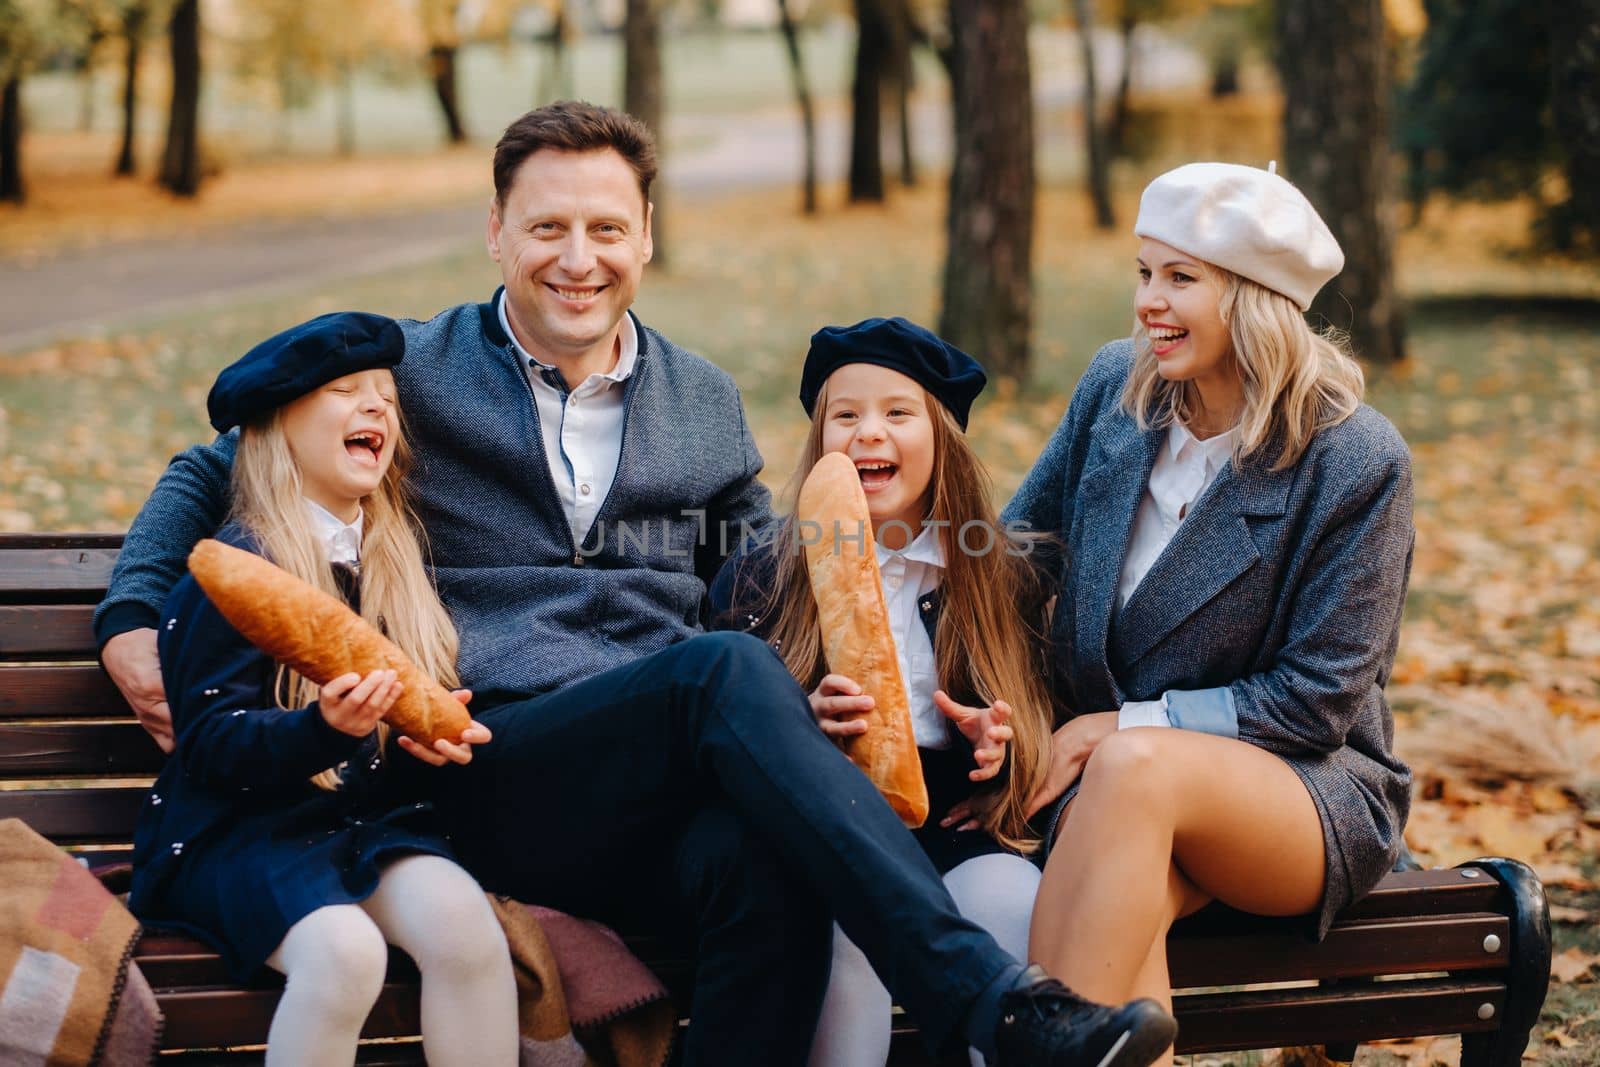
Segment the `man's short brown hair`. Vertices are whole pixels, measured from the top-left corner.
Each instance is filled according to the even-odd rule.
[[[521,164],[534,153],[544,149],[578,152],[612,149],[619,153],[636,174],[645,203],[649,202],[650,188],[657,172],[655,139],[646,125],[623,111],[578,101],[560,101],[530,111],[509,125],[496,145],[493,168],[497,202],[503,205]]]

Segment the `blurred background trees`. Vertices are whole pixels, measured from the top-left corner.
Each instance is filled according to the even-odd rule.
[[[1398,202],[1414,225],[1432,197],[1530,198],[1538,205],[1531,244],[1594,256],[1600,231],[1600,0],[1534,4],[1506,0],[995,0],[346,0],[0,0],[0,200],[24,202],[30,84],[69,78],[76,87],[71,115],[60,109],[55,128],[116,128],[108,162],[117,175],[134,175],[160,109],[165,136],[146,161],[163,188],[191,197],[250,140],[256,153],[305,154],[305,127],[326,131],[325,152],[344,156],[488,140],[523,107],[578,93],[626,107],[656,130],[669,176],[658,191],[657,248],[667,248],[661,203],[674,191],[675,160],[729,129],[776,121],[775,102],[741,104],[736,70],[710,75],[723,51],[766,34],[795,122],[794,178],[804,214],[840,209],[825,195],[836,177],[843,204],[883,204],[925,178],[946,181],[940,327],[1004,376],[1026,378],[1031,357],[1036,183],[1080,182],[1097,227],[1126,227],[1132,194],[1159,170],[1202,155],[1263,166],[1272,157],[1323,211],[1345,248],[1348,267],[1312,314],[1350,331],[1363,358],[1386,363],[1404,358],[1403,309],[1394,289],[1393,245]],[[422,115],[373,117],[371,98],[414,90],[431,98],[436,131]],[[232,113],[261,103],[271,117],[244,123]]]

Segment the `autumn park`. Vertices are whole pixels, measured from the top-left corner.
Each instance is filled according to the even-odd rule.
[[[1308,322],[1348,337],[1372,405],[1409,447],[1415,538],[1387,696],[1395,755],[1412,769],[1405,849],[1424,871],[1496,856],[1526,863],[1547,896],[1552,964],[1521,1062],[1561,1067],[1600,1066],[1600,0],[386,0],[0,0],[0,552],[62,552],[57,534],[123,535],[175,454],[213,438],[206,398],[219,372],[264,339],[310,317],[351,309],[417,321],[494,294],[504,267],[484,251],[494,147],[509,122],[551,101],[580,100],[628,111],[656,136],[652,253],[633,307],[639,321],[733,376],[768,487],[778,494],[807,444],[808,418],[794,400],[813,331],[874,316],[905,316],[977,359],[989,379],[966,436],[992,477],[996,510],[1018,493],[1101,347],[1133,329],[1141,194],[1160,174],[1196,160],[1268,167],[1299,188],[1343,250],[1343,267],[1309,304]],[[14,637],[1,619],[0,692],[0,798],[62,789],[80,776],[4,735],[33,721],[33,671],[98,672],[94,652]],[[1355,1062],[1373,1067],[1470,1067],[1479,1060],[1457,1026],[1360,1042]],[[1177,1063],[1197,1067],[1341,1064],[1338,1044],[1184,1052],[1181,1006]],[[84,602],[68,588],[28,601],[0,558],[0,615]],[[116,756],[118,785],[146,791],[161,765]],[[149,745],[118,698],[118,743]],[[39,830],[65,847],[95,845],[95,834]],[[1365,979],[1320,976],[1297,985],[1325,989]],[[0,986],[12,959],[0,928]],[[114,553],[117,541],[98,537],[84,551]],[[1192,982],[1233,991],[1249,981]]]

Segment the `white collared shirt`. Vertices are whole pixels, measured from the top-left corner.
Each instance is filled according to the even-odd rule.
[[[359,562],[363,531],[364,513],[359,510],[356,519],[349,523],[344,523],[321,505],[308,498],[304,498],[315,532],[322,540],[331,563],[355,564]]]
[[[632,316],[625,314],[618,333],[620,343],[617,363],[610,372],[592,374],[569,393],[559,372],[524,349],[510,327],[503,293],[498,308],[500,323],[522,360],[535,397],[547,463],[576,545],[582,545],[613,483],[620,457],[624,418],[623,383],[632,375],[640,346]]]
[[[933,646],[922,618],[923,602],[941,583],[946,565],[938,528],[926,527],[902,551],[875,546],[892,634],[911,710],[915,740],[920,747],[941,748],[949,745],[946,718],[933,701],[933,692],[939,688]]]
[[[1117,605],[1119,613],[1174,536],[1191,509],[1229,461],[1238,429],[1201,441],[1176,419],[1169,428],[1167,439],[1156,460],[1135,517],[1128,551],[1120,576]],[[1164,695],[1160,700],[1127,702],[1119,710],[1119,730],[1133,726],[1170,726]]]

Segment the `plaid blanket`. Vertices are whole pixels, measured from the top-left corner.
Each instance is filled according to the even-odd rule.
[[[521,1067],[663,1067],[676,1031],[676,1012],[659,980],[628,950],[616,933],[597,923],[494,895],[489,896],[508,939],[518,988]]]
[[[162,1016],[149,986],[129,960],[140,931],[137,921],[85,867],[17,819],[0,820],[0,979],[0,1063],[19,1067],[98,1064],[110,1067],[150,1063],[159,1041]]]

